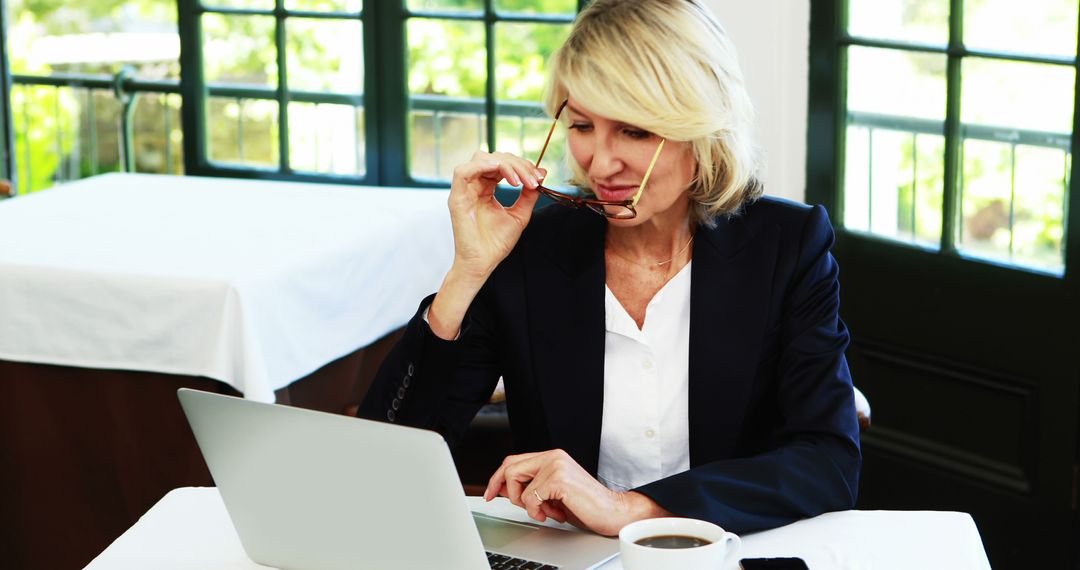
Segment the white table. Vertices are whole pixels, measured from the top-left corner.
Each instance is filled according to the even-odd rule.
[[[847,511],[827,514],[773,530],[744,536],[740,557],[796,556],[804,559],[812,570],[848,569],[899,570],[941,570],[990,569],[981,538],[971,517],[965,513],[922,511]],[[216,488],[182,488],[171,491],[131,528],[90,563],[87,570],[130,570],[152,568],[161,570],[207,568],[238,570],[268,568],[251,561],[246,557]],[[476,511],[517,520],[528,520],[522,511],[502,499],[486,504],[479,498],[470,498],[470,506]],[[620,570],[622,566],[617,558],[600,567],[604,570]]]
[[[454,255],[445,191],[134,174],[106,174],[0,203],[0,360],[202,376],[228,383],[252,400],[273,401],[274,391],[400,327],[414,312],[420,299],[437,289]]]
[[[0,498],[18,531],[0,535],[0,546],[16,564],[29,560],[39,567],[72,568],[87,563],[170,489],[210,482],[175,395],[178,386],[217,391],[237,390],[250,399],[273,402],[276,392],[298,405],[341,412],[370,376],[379,351],[362,351],[408,321],[422,297],[436,290],[452,259],[452,237],[446,203],[448,191],[131,174],[107,174],[0,202],[0,413],[16,428],[4,432],[6,490]]]

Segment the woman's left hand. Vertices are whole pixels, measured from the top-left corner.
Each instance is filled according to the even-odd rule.
[[[671,515],[652,500],[637,492],[617,492],[603,486],[562,449],[508,456],[491,478],[483,496],[488,502],[498,496],[505,496],[515,505],[525,509],[531,518],[543,522],[549,517],[561,522],[567,522],[606,536],[615,536],[623,526],[636,520]]]

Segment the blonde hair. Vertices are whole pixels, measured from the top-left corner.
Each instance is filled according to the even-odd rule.
[[[549,63],[545,106],[551,115],[570,94],[586,109],[607,118],[646,129],[666,139],[690,142],[697,168],[688,188],[698,222],[712,226],[717,216],[736,214],[744,204],[760,196],[763,189],[758,177],[759,157],[751,133],[754,112],[732,42],[709,10],[696,0],[594,0],[579,14],[565,43],[553,54]],[[584,171],[571,158],[572,182],[588,190]]]

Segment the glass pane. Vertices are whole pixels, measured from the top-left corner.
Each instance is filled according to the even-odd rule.
[[[535,102],[540,102],[543,96],[545,76],[544,69],[549,56],[564,42],[570,31],[570,25],[513,23],[497,23],[496,28],[496,90],[498,99]]]
[[[406,5],[409,10],[424,11],[484,11],[483,0],[408,0]]]
[[[863,37],[945,45],[948,41],[949,25],[949,0],[850,0],[848,16],[850,34]]]
[[[911,201],[913,209],[914,240],[936,248],[940,245],[943,218],[942,213],[944,193],[945,136],[930,134],[920,134],[912,137],[913,155],[912,169],[915,181],[914,194]]]
[[[276,45],[274,38],[276,24],[274,17],[250,16],[228,16],[217,14],[204,14],[202,22],[203,28],[203,59],[205,80],[209,83],[223,83],[259,85],[277,87]]]
[[[84,176],[91,176],[99,173],[121,171],[121,141],[118,127],[122,108],[114,93],[110,90],[87,90],[79,95],[83,111],[81,123],[81,140],[86,142],[83,146],[80,169]]]
[[[280,154],[278,136],[278,102],[272,101],[216,97],[209,97],[208,102],[207,126],[209,131],[208,154],[211,160],[248,166],[269,167],[278,168]]]
[[[552,121],[543,112],[541,106],[545,79],[544,68],[550,54],[562,44],[569,33],[570,25],[551,24],[500,23],[496,25],[496,89],[499,102],[499,116],[496,126],[496,142],[498,150],[515,153],[533,162],[537,158]],[[565,128],[557,128],[542,165],[549,170],[548,185],[559,186],[569,177],[564,156]]]
[[[409,89],[412,94],[438,95],[456,97],[484,98],[486,79],[486,53],[483,24],[478,22],[443,21],[428,19],[410,19],[407,25]]]
[[[1068,158],[1063,150],[967,139],[964,144],[963,224],[960,239],[962,250],[971,254],[1061,273],[1063,266],[1064,219]]]
[[[849,111],[856,111],[927,119],[944,120],[946,109],[946,57],[942,55],[873,48],[851,47],[848,51],[847,103]]]
[[[15,142],[16,180],[20,192],[24,193],[37,191],[50,187],[56,182],[69,178],[69,169],[63,167],[65,148],[71,149],[71,143],[78,138],[74,132],[78,121],[63,109],[70,107],[71,90],[48,87],[20,85],[13,88],[11,94]]]
[[[1072,127],[1074,71],[1073,67],[969,58],[963,62],[962,128],[965,138],[963,146],[962,223],[959,242],[966,253],[1055,272],[1061,272],[1065,206],[1066,168]]]
[[[363,8],[363,0],[285,0],[285,6],[286,10],[329,12],[350,12],[355,13],[360,12]]]
[[[469,22],[410,19],[407,25],[409,51],[408,68],[411,99],[410,130],[411,152],[410,172],[413,176],[424,177],[450,178],[454,166],[469,159],[476,150],[486,147],[486,121],[483,116],[486,81],[486,53],[483,23]]]
[[[119,0],[102,0],[94,2],[44,2],[28,0],[12,0],[9,4],[11,18],[8,23],[7,36],[11,70],[17,74],[45,75],[54,72],[97,73],[114,74],[126,66],[133,68],[135,76],[149,79],[178,78],[180,45],[177,27],[177,12],[175,2],[144,2],[136,9],[125,9],[126,2]]]
[[[1066,66],[992,60],[977,58],[966,58],[962,64],[962,122],[1018,129],[1045,131],[1056,133],[1071,133],[1072,126],[1075,72],[1074,67]]]
[[[362,93],[364,77],[363,38],[362,22],[358,20],[336,20],[289,18],[286,23],[287,78],[289,90],[346,92],[344,93]]]
[[[238,8],[255,9],[272,10],[275,4],[275,0],[200,0],[203,6],[214,8]]]
[[[1014,236],[1013,241],[1014,259],[1021,263],[1060,272],[1063,268],[1064,220],[1065,204],[1065,179],[1063,172],[1067,162],[1066,153],[1061,150],[1027,146],[1018,146],[1016,150],[1016,181]]]
[[[290,166],[297,170],[344,175],[361,176],[365,171],[364,112],[363,108],[344,105],[300,103],[292,102],[289,108]]]
[[[1011,240],[1010,224],[1012,160],[1010,144],[973,140],[965,140],[963,147],[963,167],[962,206],[963,224],[961,230],[960,243],[965,252],[1008,260]]]
[[[470,160],[476,150],[486,148],[486,121],[481,110],[470,113],[464,113],[440,110],[436,107],[423,108],[414,102],[410,118],[411,141],[410,172],[413,177],[424,178],[451,179],[454,166]]]
[[[940,241],[944,161],[944,136],[858,125],[848,125],[846,147],[844,222],[849,229],[871,232],[876,235],[936,248]]]
[[[534,0],[495,0],[494,5],[496,11],[501,12],[535,13],[554,14],[562,14],[570,16],[576,15],[578,0],[545,0],[541,2]]]
[[[845,229],[869,232],[871,218],[870,175],[870,154],[871,142],[870,128],[848,125],[845,138],[844,201],[843,215]]]
[[[970,48],[1038,54],[1057,55],[1071,58],[1076,55],[1078,10],[1080,6],[1075,0],[1027,0],[1020,2],[1013,0],[964,0],[964,43]]]
[[[174,174],[183,174],[181,107],[181,99],[179,95],[167,95],[146,93],[140,96],[134,115],[133,123],[135,170],[139,172]]]

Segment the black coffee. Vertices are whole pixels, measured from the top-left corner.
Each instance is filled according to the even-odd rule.
[[[635,541],[635,544],[654,548],[673,549],[690,548],[708,545],[712,542],[698,537],[685,535],[660,535],[656,536],[646,537]]]

